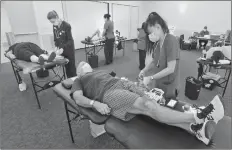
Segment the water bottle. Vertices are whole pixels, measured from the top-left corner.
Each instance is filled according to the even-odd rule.
[[[19,89],[21,92],[26,90],[27,88],[26,83],[22,81],[23,82],[19,84]]]
[[[206,52],[205,48],[202,52],[203,56],[203,58],[206,58]]]

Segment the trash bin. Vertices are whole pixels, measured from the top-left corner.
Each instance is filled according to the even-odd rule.
[[[193,77],[187,77],[186,79],[185,92],[185,96],[192,100],[197,100],[201,89],[202,83],[201,81],[196,79]]]
[[[88,56],[88,62],[92,68],[97,68],[98,66],[98,55],[90,54],[92,55]]]

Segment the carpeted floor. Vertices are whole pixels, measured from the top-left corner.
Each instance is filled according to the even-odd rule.
[[[24,79],[28,86],[27,92],[19,92],[10,63],[0,65],[0,89],[1,111],[1,148],[7,149],[11,149],[15,148],[20,149],[48,149],[46,148],[55,149],[71,149],[75,148],[98,149],[106,149],[104,148],[113,149],[120,149],[124,147],[112,138],[106,134],[103,135],[95,139],[90,135],[88,121],[83,121],[80,123],[72,123],[76,144],[72,144],[70,138],[63,104],[61,100],[53,93],[52,89],[39,93],[39,98],[41,103],[42,109],[38,110],[30,79],[28,75],[24,75]],[[195,51],[181,51],[181,60],[180,64],[181,80],[180,85],[181,83],[180,99],[190,103],[195,103],[199,105],[206,104],[218,93],[222,91],[218,87],[212,91],[202,89],[198,100],[194,101],[189,100],[184,96],[185,78],[189,76],[197,77],[197,67],[196,60],[200,55],[200,53]],[[124,57],[122,57],[122,52],[118,51],[115,57],[113,65],[103,66],[104,62],[104,58],[103,51],[100,52],[99,61],[99,69],[104,69],[116,72],[118,76],[125,76],[132,80],[135,80],[139,72],[138,65],[138,52],[132,51],[132,43],[128,42],[126,45],[126,52]],[[230,82],[223,100],[225,104],[225,114],[231,116],[231,82]],[[76,52],[76,60],[81,61],[85,59],[84,50],[80,50]]]

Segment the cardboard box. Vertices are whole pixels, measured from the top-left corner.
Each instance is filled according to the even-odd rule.
[[[91,135],[95,138],[105,133],[106,132],[104,128],[104,125],[106,124],[100,125],[95,124],[91,121],[89,121],[90,125],[90,129]]]

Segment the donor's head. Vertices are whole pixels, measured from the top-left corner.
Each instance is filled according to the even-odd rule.
[[[81,62],[80,62],[77,68],[77,75],[80,77],[86,74],[87,73],[94,71],[93,70],[91,66],[87,63],[83,61]]]

